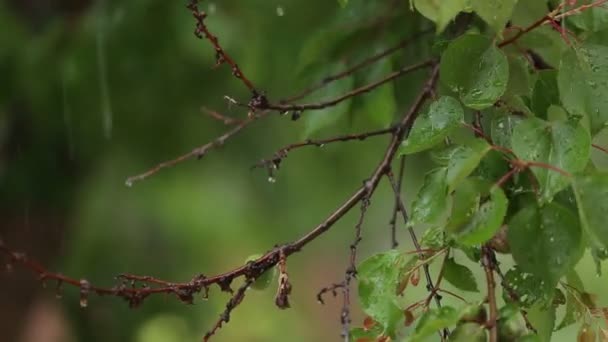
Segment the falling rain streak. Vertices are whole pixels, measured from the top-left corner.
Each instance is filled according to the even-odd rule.
[[[107,76],[107,68],[105,43],[105,23],[106,19],[105,10],[105,1],[101,1],[99,11],[97,18],[96,46],[97,54],[97,61],[98,77],[101,94],[101,108],[102,114],[104,135],[106,139],[110,139],[112,134],[113,117],[111,101],[109,91]]]

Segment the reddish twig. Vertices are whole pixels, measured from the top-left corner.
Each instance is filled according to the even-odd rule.
[[[391,248],[395,248],[399,246],[397,239],[397,216],[400,210],[398,204],[397,199],[395,199],[391,219],[389,223],[391,234]],[[401,188],[402,184],[405,165],[405,155],[400,157],[400,162],[397,181],[397,188],[399,193],[401,192]]]
[[[307,146],[311,146],[322,147],[328,144],[339,142],[344,142],[356,140],[361,141],[365,140],[370,137],[384,135],[395,131],[396,126],[392,127],[358,134],[350,134],[337,136],[329,138],[316,140],[308,139],[304,141],[287,145],[275,152],[272,158],[262,160],[252,167],[266,167],[269,171],[271,177],[274,177],[274,171],[279,168],[281,163],[288,155],[290,151]]]
[[[224,63],[229,64],[232,70],[232,74],[244,84],[253,94],[255,96],[259,94],[252,82],[245,76],[238,65],[225,51],[221,46],[217,37],[210,32],[204,21],[207,16],[206,12],[198,10],[198,0],[191,0],[187,7],[192,13],[197,22],[196,24],[195,35],[199,38],[206,38],[213,46],[216,53],[216,67]]]
[[[290,103],[299,100],[337,80],[338,80],[350,75],[359,70],[375,63],[406,47],[415,40],[429,33],[433,32],[433,29],[427,29],[404,39],[394,46],[369,57],[338,73],[324,77],[319,83],[309,87],[297,94],[280,101],[280,103]]]
[[[227,303],[224,312],[220,316],[213,328],[206,333],[203,339],[206,342],[222,327],[223,323],[229,323],[230,319],[231,312],[243,301],[246,292],[249,287],[255,281],[252,279],[247,279],[243,285],[236,291]]]
[[[487,323],[486,321],[486,326],[490,331],[490,342],[498,342],[498,329],[497,324],[498,314],[495,290],[496,284],[494,278],[494,264],[495,264],[493,252],[490,247],[484,246],[482,248],[482,263],[486,277],[487,289],[488,293],[487,295],[489,306],[489,315]]]
[[[297,104],[292,104],[282,103],[274,104],[270,103],[255,105],[250,102],[249,107],[255,110],[275,110],[283,113],[291,111],[296,111],[301,112],[307,110],[318,110],[334,106],[344,101],[370,91],[376,88],[394,80],[404,75],[417,70],[434,65],[437,62],[433,60],[427,60],[427,61],[404,67],[387,75],[381,79],[361,87],[352,90],[333,99],[317,103]]]
[[[232,128],[214,140],[202,146],[195,148],[190,152],[168,161],[163,162],[141,174],[130,177],[125,181],[126,186],[131,186],[136,182],[143,180],[153,175],[166,168],[172,167],[182,162],[195,158],[199,159],[206,155],[212,149],[223,145],[228,140],[252,123],[257,119],[266,115],[266,112],[261,112],[259,115],[250,117]]]
[[[240,124],[244,121],[243,120],[232,118],[224,115],[216,111],[209,109],[205,107],[201,107],[201,111],[202,111],[206,114],[212,118],[221,122],[226,125]]]
[[[592,147],[598,150],[608,154],[608,149],[599,145],[595,144],[592,144]]]

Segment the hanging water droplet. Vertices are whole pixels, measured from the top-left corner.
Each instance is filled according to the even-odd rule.
[[[86,279],[81,279],[80,282],[80,301],[79,303],[81,308],[86,308],[88,305],[88,297],[90,290],[91,285],[90,284]]]
[[[125,181],[125,185],[128,187],[132,187],[133,183],[132,180],[128,179]]]
[[[58,279],[56,287],[55,296],[57,299],[61,299],[62,297],[62,290],[63,292],[62,285],[62,281]]]
[[[276,8],[276,12],[277,16],[281,17],[285,15],[285,12],[282,6],[277,6]]]
[[[217,9],[216,4],[214,2],[210,2],[212,3],[209,3],[208,8],[208,13],[211,14],[215,14]]]
[[[274,183],[276,182],[276,178],[272,176],[269,176],[268,178],[268,182],[270,183]]]

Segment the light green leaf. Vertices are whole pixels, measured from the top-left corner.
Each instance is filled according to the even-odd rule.
[[[597,173],[589,175],[583,175],[576,177],[573,186],[574,191],[578,207],[580,221],[583,228],[590,237],[590,242],[598,247],[608,248],[608,174],[604,173]]]
[[[466,223],[469,222],[478,209],[481,195],[481,188],[480,181],[472,178],[466,178],[457,185],[453,194],[452,209],[446,229],[448,231],[458,231],[459,228]]]
[[[434,249],[439,249],[443,248],[446,244],[443,227],[438,226],[436,227],[432,227],[426,230],[423,234],[420,240],[420,244],[423,246]]]
[[[592,134],[599,132],[608,122],[608,80],[608,47],[586,43],[576,49],[567,50],[562,56],[558,74],[558,84],[562,103],[568,112],[575,114],[588,116]]]
[[[392,335],[398,323],[403,320],[404,316],[403,312],[396,303],[397,298],[396,289],[400,279],[401,269],[406,263],[404,256],[399,251],[392,250],[387,252],[374,255],[363,261],[358,267],[358,275],[359,283],[358,287],[359,293],[359,298],[363,311],[381,325],[385,333]]]
[[[555,330],[559,330],[577,322],[581,318],[584,313],[584,307],[580,304],[579,299],[574,297],[573,291],[577,291],[584,292],[584,287],[582,281],[578,275],[575,270],[571,270],[567,275],[567,284],[575,289],[568,289],[566,296],[566,310],[564,315],[561,321]]]
[[[518,27],[526,27],[532,24],[544,16],[549,12],[549,9],[546,1],[539,1],[519,0],[514,8],[511,20],[513,26]]]
[[[396,109],[396,105],[393,82],[389,82],[361,97],[363,104],[363,110],[371,121],[383,127],[388,127],[391,123]],[[372,65],[365,74],[364,84],[368,84],[377,80],[392,72],[392,64],[390,58],[386,58]]]
[[[343,117],[348,111],[352,100],[348,99],[336,105],[324,109],[305,112],[303,117],[305,128],[305,136],[308,137],[320,130],[325,128],[335,123]],[[322,97],[324,99],[332,99],[342,95],[352,89],[354,85],[354,76],[348,76],[332,82],[322,89],[324,89]],[[334,74],[343,70],[347,67],[342,63],[337,63],[325,74]]]
[[[429,336],[444,328],[454,325],[458,322],[460,316],[457,310],[449,306],[445,306],[439,309],[432,309],[425,312],[419,320],[414,332],[410,338],[410,342],[422,341]]]
[[[448,258],[445,262],[443,275],[445,279],[457,288],[464,291],[477,292],[479,291],[473,274],[470,269],[466,267],[455,262],[453,258]]]
[[[448,165],[447,180],[448,186],[452,189],[475,170],[484,156],[491,150],[491,146],[483,139],[478,138],[468,141],[466,145],[459,145],[453,149]]]
[[[485,327],[477,323],[465,323],[463,324],[459,324],[456,328],[450,335],[448,341],[453,342],[483,342],[487,341],[486,332]]]
[[[541,342],[551,342],[551,337],[555,323],[556,315],[556,309],[553,305],[544,306],[537,304],[527,311],[527,317],[531,324],[537,331],[537,335]]]
[[[509,223],[508,239],[513,257],[522,271],[531,273],[542,280],[546,286],[554,286],[567,271],[576,264],[582,255],[582,233],[575,215],[569,210],[555,203],[551,203],[540,208],[533,204],[528,205],[515,214]]]
[[[528,118],[515,127],[512,138],[512,148],[517,157],[523,160],[546,164],[569,173],[575,173],[583,170],[587,164],[590,156],[591,139],[587,131],[578,123],[571,121],[564,122],[560,121],[550,123],[536,118]],[[555,194],[565,188],[570,180],[560,172],[540,166],[530,167],[538,181],[541,191],[541,203],[550,202]]]
[[[428,111],[416,119],[408,137],[402,144],[400,151],[403,154],[409,154],[422,151],[430,148],[442,142],[444,138],[448,136],[453,129],[459,126],[464,119],[464,112],[459,102],[454,98],[447,96],[443,96],[431,104]]]
[[[557,71],[553,70],[542,70],[538,72],[538,77],[536,82],[534,88],[531,100],[531,109],[539,118],[547,118],[547,111],[550,106],[560,103],[559,91],[557,83]]]
[[[507,87],[509,76],[509,65],[506,57],[503,52],[494,45],[491,39],[480,35],[466,34],[453,41],[444,53],[441,59],[440,73],[442,82],[459,94],[462,101],[465,105],[473,109],[480,110],[491,106],[504,94]]]
[[[437,24],[437,33],[441,33],[450,22],[455,18],[457,14],[466,9],[468,0],[415,0],[413,1],[415,8],[424,16]]]
[[[471,4],[476,13],[500,36],[502,36],[502,31],[509,20],[516,4],[518,0],[471,0]]]
[[[408,225],[411,226],[423,223],[428,224],[438,224],[439,220],[444,218],[448,205],[448,187],[446,181],[446,177],[448,172],[445,167],[435,169],[429,172],[425,177],[424,183],[412,204],[412,213]]]
[[[455,236],[457,242],[466,246],[478,245],[484,243],[493,237],[502,224],[507,210],[508,201],[504,193],[500,187],[493,186],[490,191],[490,195],[488,199],[483,202],[468,223],[453,230],[448,231]]]
[[[507,289],[515,293],[519,299],[517,303],[523,307],[530,307],[536,303],[547,304],[551,301],[555,289],[553,285],[542,282],[542,279],[531,273],[522,272],[518,266],[516,265],[505,274],[504,283],[508,286],[502,289],[505,291],[503,297],[512,300]]]
[[[346,7],[348,3],[348,0],[338,0],[338,2],[342,8]]]

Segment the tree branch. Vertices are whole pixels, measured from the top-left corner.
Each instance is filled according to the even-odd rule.
[[[495,257],[491,248],[483,245],[482,250],[482,263],[485,273],[488,293],[487,295],[489,306],[489,317],[486,326],[490,331],[490,342],[498,342],[498,336],[497,321],[498,315],[495,291],[496,283],[495,285],[494,274]]]

